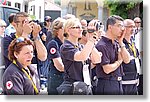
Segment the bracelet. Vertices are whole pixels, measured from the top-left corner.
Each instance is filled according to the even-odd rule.
[[[117,61],[117,66],[121,65],[120,64],[117,60],[116,63]]]
[[[33,37],[34,41],[39,40],[40,40],[40,36],[39,35],[37,36],[34,38]]]
[[[118,61],[119,65],[123,62]]]
[[[121,64],[121,62],[119,61],[115,61],[117,62],[117,66],[120,66]]]

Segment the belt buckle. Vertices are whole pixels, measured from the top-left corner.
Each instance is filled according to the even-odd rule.
[[[122,80],[122,77],[118,77],[117,80],[120,81]]]

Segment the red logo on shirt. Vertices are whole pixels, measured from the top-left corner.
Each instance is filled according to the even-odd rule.
[[[55,48],[51,48],[50,51],[51,54],[55,54],[56,53],[56,49]]]
[[[6,87],[8,90],[12,88],[13,87],[13,83],[11,81],[7,81],[6,83]]]

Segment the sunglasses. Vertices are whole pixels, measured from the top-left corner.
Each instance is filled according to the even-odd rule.
[[[17,37],[16,43],[19,43],[25,41],[25,38],[21,37],[19,37],[18,39]]]
[[[76,27],[70,27],[73,29],[82,29],[82,27],[78,26]]]
[[[48,22],[52,22],[52,19],[48,19],[50,20],[45,20]]]

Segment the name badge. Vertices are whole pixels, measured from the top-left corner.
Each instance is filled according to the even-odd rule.
[[[87,65],[83,65],[83,75],[84,81],[87,85],[91,85],[91,81],[90,77],[89,68],[88,69],[89,65],[85,64]]]
[[[137,70],[137,73],[142,74],[142,71],[140,67],[140,63],[138,58],[135,58],[135,62]]]

